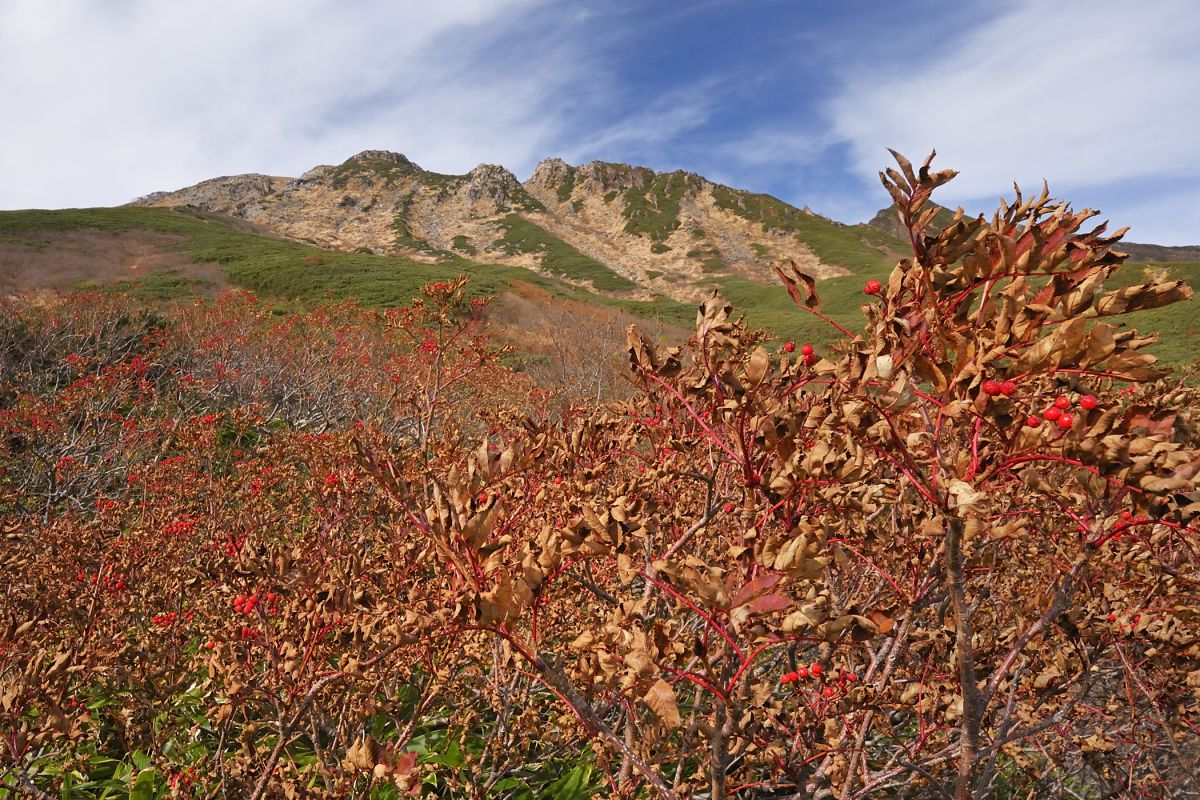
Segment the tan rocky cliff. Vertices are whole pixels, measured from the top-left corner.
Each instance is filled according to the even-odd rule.
[[[601,162],[572,166],[556,158],[541,162],[524,184],[502,166],[482,164],[463,176],[427,172],[401,154],[369,149],[336,166],[317,166],[295,179],[252,174],[212,179],[175,192],[158,192],[133,202],[140,205],[187,206],[243,218],[290,238],[334,249],[405,255],[427,261],[459,256],[480,262],[513,264],[556,275],[591,288],[630,297],[661,295],[692,302],[706,293],[713,279],[737,277],[772,284],[771,262],[789,258],[818,279],[847,273],[845,265],[822,261],[805,240],[803,229],[806,224],[838,225],[769,197],[723,187],[691,172],[656,173],[646,168]]]

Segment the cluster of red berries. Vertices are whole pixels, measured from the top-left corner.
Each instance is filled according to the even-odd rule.
[[[196,525],[194,520],[186,517],[182,519],[175,519],[165,525],[162,531],[163,535],[174,536],[178,536],[190,533],[195,529]]]
[[[1002,395],[1008,397],[1014,394],[1017,389],[1017,384],[1011,380],[1007,380],[1000,382],[993,380],[985,380],[981,387],[984,393],[990,396]]]
[[[808,668],[802,667],[794,671],[785,673],[781,678],[781,684],[787,684],[803,681],[811,676],[813,679],[820,680],[825,671],[823,666],[819,663],[813,663]],[[839,668],[836,685],[828,684],[821,689],[821,694],[826,698],[832,698],[836,696],[839,690],[843,690],[847,684],[858,682],[858,675],[853,672],[848,672]]]
[[[781,678],[781,683],[786,684],[796,682],[807,678],[811,675],[812,677],[817,678],[823,673],[824,669],[820,663],[813,663],[809,668],[802,667],[795,671],[785,673]]]
[[[152,625],[163,628],[168,628],[174,625],[178,618],[178,614],[175,612],[168,612],[156,615],[151,618]]]
[[[1136,524],[1149,521],[1145,519],[1138,520],[1134,518],[1133,514],[1128,511],[1123,511],[1120,515],[1120,520],[1113,525],[1108,536],[1104,541],[1119,539]]]
[[[169,786],[173,788],[180,787],[188,788],[197,782],[199,776],[193,768],[189,767],[175,774],[168,780]]]
[[[1071,400],[1065,396],[1058,396],[1053,403],[1043,411],[1040,418],[1035,415],[1029,415],[1026,420],[1026,426],[1033,428],[1040,427],[1043,420],[1055,423],[1060,429],[1067,430],[1073,427],[1074,417],[1068,411],[1072,406]],[[1095,396],[1086,395],[1079,399],[1079,406],[1088,412],[1098,407],[1098,400]]]
[[[106,591],[110,593],[121,591],[127,588],[128,585],[124,577],[110,576],[102,576],[97,573],[91,576],[90,585],[102,585]],[[86,573],[81,571],[76,573],[76,580],[79,582],[87,582],[88,578]]]
[[[871,279],[866,282],[864,289],[864,293],[868,295],[876,295],[882,290],[882,285],[878,280]]]
[[[241,550],[245,542],[245,536],[230,536],[223,546],[225,555],[229,558],[235,558]],[[215,548],[220,545],[214,545]]]
[[[805,365],[810,366],[818,361],[813,347],[810,343],[803,343],[799,349]],[[784,344],[783,349],[785,353],[792,353],[796,350],[796,346],[793,341],[789,341]]]
[[[269,591],[262,595],[254,594],[240,594],[234,599],[233,604],[234,609],[240,613],[248,615],[254,612],[259,605],[261,601],[265,601],[267,605],[266,611],[269,613],[277,611],[279,596],[274,591]]]
[[[259,629],[252,627],[242,627],[240,633],[240,638],[243,640],[255,640],[259,638],[260,634]]]
[[[1115,613],[1109,613],[1107,617],[1107,622],[1114,623],[1118,634],[1133,636],[1137,632],[1137,628],[1140,624],[1142,619],[1142,615],[1136,613],[1129,617],[1127,626]],[[1153,617],[1156,621],[1162,619],[1161,615]]]

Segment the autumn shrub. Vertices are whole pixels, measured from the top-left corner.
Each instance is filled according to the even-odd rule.
[[[548,409],[545,392],[500,366],[460,281],[433,284],[410,306],[381,314],[341,305],[280,318],[246,295],[151,313],[109,297],[19,308],[4,322],[0,496],[5,540],[0,606],[0,786],[30,794],[119,791],[204,797],[910,797],[1171,797],[1196,793],[1200,664],[1196,545],[1197,391],[1168,379],[1144,350],[1152,340],[1109,319],[1191,297],[1185,284],[1153,281],[1105,290],[1123,260],[1116,235],[1043,192],[929,233],[931,192],[954,176],[899,161],[883,175],[914,253],[864,290],[861,330],[837,325],[837,344],[771,343],[715,295],[699,307],[694,337],[672,348],[631,327],[627,347],[635,393],[617,402]],[[799,313],[824,319],[814,281],[789,263],[776,268]]]

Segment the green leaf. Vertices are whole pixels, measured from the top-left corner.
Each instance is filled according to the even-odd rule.
[[[589,782],[593,769],[590,764],[579,764],[570,772],[548,787],[546,797],[552,800],[585,800],[591,797]]]
[[[154,800],[157,774],[156,770],[150,769],[142,769],[134,782],[129,796],[130,800]]]

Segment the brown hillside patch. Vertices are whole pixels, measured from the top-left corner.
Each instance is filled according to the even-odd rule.
[[[626,352],[626,330],[631,324],[657,340],[680,339],[680,330],[639,318],[618,309],[555,297],[538,287],[515,281],[512,291],[499,296],[489,308],[488,325],[496,340],[511,347],[523,356],[522,371],[539,385],[559,391],[565,406],[607,400],[627,396],[630,390],[628,356]]]
[[[73,288],[86,281],[102,283],[141,279],[152,273],[169,270],[212,286],[224,286],[225,280],[219,265],[212,263],[196,263],[174,248],[185,240],[181,237],[142,230],[113,232],[80,229],[64,231],[40,231],[25,238],[0,239],[0,293],[11,294],[26,291],[52,289],[64,290]]]

